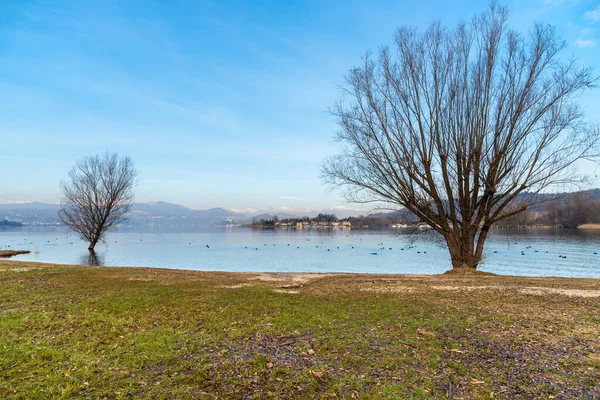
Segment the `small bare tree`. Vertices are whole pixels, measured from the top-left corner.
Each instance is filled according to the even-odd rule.
[[[133,200],[133,188],[136,184],[137,172],[132,161],[129,157],[120,157],[115,153],[107,153],[102,156],[87,157],[77,162],[69,174],[69,179],[60,183],[62,192],[61,207],[59,214],[60,221],[68,227],[79,234],[82,239],[90,243],[88,249],[93,251],[97,243],[103,240],[107,231],[125,221]]]
[[[526,36],[506,27],[507,9],[493,3],[486,12],[452,30],[434,22],[423,33],[411,28],[399,28],[393,47],[380,50],[378,57],[366,56],[362,65],[350,71],[343,89],[344,97],[332,110],[341,128],[338,137],[343,145],[342,154],[327,159],[322,166],[323,179],[332,185],[345,187],[344,195],[348,201],[382,203],[389,208],[405,207],[441,235],[447,244],[453,268],[476,268],[482,259],[484,245],[491,225],[522,212],[535,201],[535,195],[553,185],[563,184],[575,178],[575,161],[591,155],[600,135],[599,127],[585,122],[575,99],[584,89],[593,87],[596,81],[590,68],[579,68],[574,60],[559,60],[559,53],[565,46],[551,26],[536,23]]]

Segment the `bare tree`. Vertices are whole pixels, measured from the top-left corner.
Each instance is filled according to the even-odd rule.
[[[107,231],[125,221],[133,200],[133,188],[136,184],[137,172],[132,161],[129,157],[120,157],[115,153],[107,153],[102,156],[87,157],[77,162],[69,174],[69,180],[61,182],[62,197],[59,215],[61,222],[80,235],[81,239],[90,242],[88,249],[93,251],[97,243],[103,240]]]
[[[348,201],[384,203],[387,208],[405,207],[441,235],[447,244],[453,268],[476,268],[482,259],[484,245],[491,225],[526,210],[540,191],[575,179],[575,161],[591,155],[600,135],[599,127],[586,122],[575,99],[584,89],[593,87],[596,81],[590,68],[579,68],[574,60],[561,60],[558,55],[565,46],[551,26],[536,23],[526,36],[506,27],[507,9],[493,3],[487,11],[452,30],[435,21],[423,33],[411,28],[399,28],[393,47],[381,49],[377,57],[367,54],[362,65],[350,71],[343,89],[344,95],[332,110],[341,128],[338,137],[343,146],[341,154],[327,159],[322,166],[323,179],[334,186],[343,186]]]

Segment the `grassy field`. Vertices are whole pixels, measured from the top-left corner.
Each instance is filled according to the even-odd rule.
[[[521,278],[480,275],[410,276],[378,275],[236,274],[138,268],[76,267],[0,261],[0,398],[58,398],[123,399],[136,398],[301,398],[507,398],[600,399],[600,279]]]

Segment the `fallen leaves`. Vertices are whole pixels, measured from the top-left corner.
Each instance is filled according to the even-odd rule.
[[[419,328],[417,331],[420,335],[430,337],[434,337],[436,336],[434,332],[428,331],[424,329]]]
[[[311,375],[317,378],[321,378],[325,375],[326,371],[324,370],[313,370],[311,369],[307,372]]]

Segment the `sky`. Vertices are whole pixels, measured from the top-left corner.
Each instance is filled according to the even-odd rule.
[[[336,123],[327,111],[341,95],[339,88],[347,71],[368,51],[390,43],[397,28],[404,25],[422,27],[436,19],[451,27],[486,9],[485,1],[307,1],[206,1],[202,0],[138,1],[48,1],[0,0],[0,202],[28,201],[59,202],[59,184],[77,159],[109,151],[132,157],[140,173],[136,201],[168,201],[195,208],[223,207],[230,208],[293,207],[326,208],[344,203],[338,191],[331,191],[319,179],[319,167],[324,158],[337,152],[339,144],[334,141]],[[552,23],[568,44],[564,55],[578,58],[583,65],[593,66],[600,76],[600,0],[530,0],[500,2],[510,8],[509,25],[526,31],[534,20]],[[590,120],[600,120],[600,88],[580,99]],[[595,177],[598,168],[585,164],[583,172]]]

